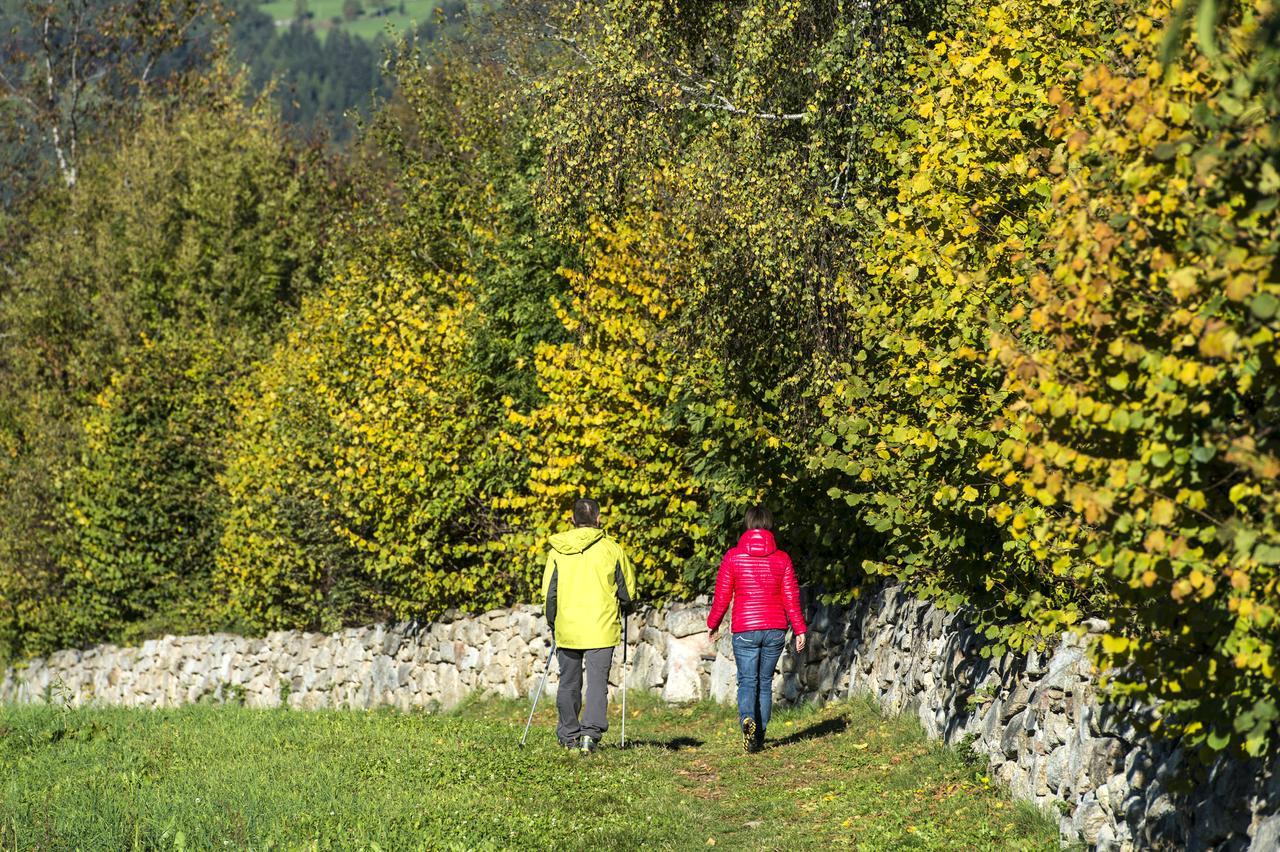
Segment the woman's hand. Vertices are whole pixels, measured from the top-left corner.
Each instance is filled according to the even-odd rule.
[[[718,628],[717,630],[711,631],[709,635],[709,641],[711,645],[715,645],[718,641],[721,635],[722,631]]]
[[[804,651],[806,644],[806,634],[798,634],[795,639],[796,652],[800,652]]]

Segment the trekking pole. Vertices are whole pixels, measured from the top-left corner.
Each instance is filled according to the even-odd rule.
[[[621,748],[625,749],[626,745],[625,732],[626,719],[627,671],[628,641],[628,619],[624,613],[623,620],[623,670],[621,687],[622,691],[622,713],[621,736]]]
[[[553,637],[544,674],[535,693],[532,707],[523,733],[519,743],[520,749],[524,746],[536,707],[547,680],[552,659],[555,653],[556,647],[556,643]]]

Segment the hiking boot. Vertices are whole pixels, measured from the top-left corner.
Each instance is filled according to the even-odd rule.
[[[597,740],[589,736],[583,736],[580,740],[580,750],[582,754],[587,755],[593,754],[596,751],[598,744]]]
[[[570,739],[564,739],[558,740],[560,747],[571,750],[578,750],[580,746],[579,738],[572,738]]]
[[[757,734],[757,725],[753,718],[747,717],[741,721],[744,749],[748,753],[754,753],[758,751],[760,746]]]

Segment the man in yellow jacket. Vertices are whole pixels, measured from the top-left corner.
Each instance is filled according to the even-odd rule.
[[[608,676],[615,647],[621,640],[621,616],[635,597],[635,572],[620,545],[599,527],[599,503],[587,498],[576,500],[573,512],[575,529],[552,535],[542,584],[548,621],[554,632],[560,677],[557,698],[558,719],[557,736],[562,746],[592,753],[607,729]],[[584,665],[586,670],[586,690],[585,713],[582,692]]]

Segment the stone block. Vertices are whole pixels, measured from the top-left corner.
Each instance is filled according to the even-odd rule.
[[[1045,772],[1045,781],[1050,790],[1055,793],[1070,785],[1073,779],[1070,773],[1070,749],[1065,746],[1060,746],[1052,751],[1044,762]]]
[[[455,663],[458,669],[462,671],[472,670],[478,668],[481,663],[481,655],[479,650],[473,646],[469,645],[462,645],[460,653],[455,642]]]
[[[731,704],[736,703],[737,689],[736,664],[733,658],[718,653],[710,669],[709,688],[709,694],[712,699],[720,703]]]
[[[474,648],[484,643],[487,637],[487,631],[484,625],[477,621],[468,619],[464,624],[461,638],[470,646]]]
[[[626,685],[629,690],[645,690],[654,688],[663,682],[663,671],[665,664],[665,660],[651,645],[641,644],[636,649],[630,663],[630,670],[626,677]]]
[[[707,633],[706,619],[709,613],[709,608],[699,607],[693,607],[670,612],[666,619],[666,628],[671,637],[682,638],[701,633]]]
[[[371,691],[375,696],[384,691],[397,689],[399,685],[399,675],[397,666],[393,658],[380,654],[374,658],[369,670],[369,678]]]
[[[1252,828],[1250,849],[1259,851],[1280,849],[1280,814],[1274,814],[1260,821]]]
[[[1111,823],[1111,818],[1094,797],[1089,796],[1082,802],[1073,815],[1072,826],[1085,842],[1091,845],[1097,845],[1099,835],[1103,828]]]
[[[1025,721],[1029,711],[1024,710],[1014,715],[1007,724],[1000,740],[1000,750],[1006,757],[1016,758],[1022,750],[1026,737]]]
[[[676,703],[700,700],[704,695],[699,670],[702,654],[709,646],[706,632],[669,640],[667,647],[665,678],[662,696],[665,701]]]
[[[384,655],[392,658],[396,657],[405,641],[405,635],[403,626],[397,625],[385,631],[379,650]]]

